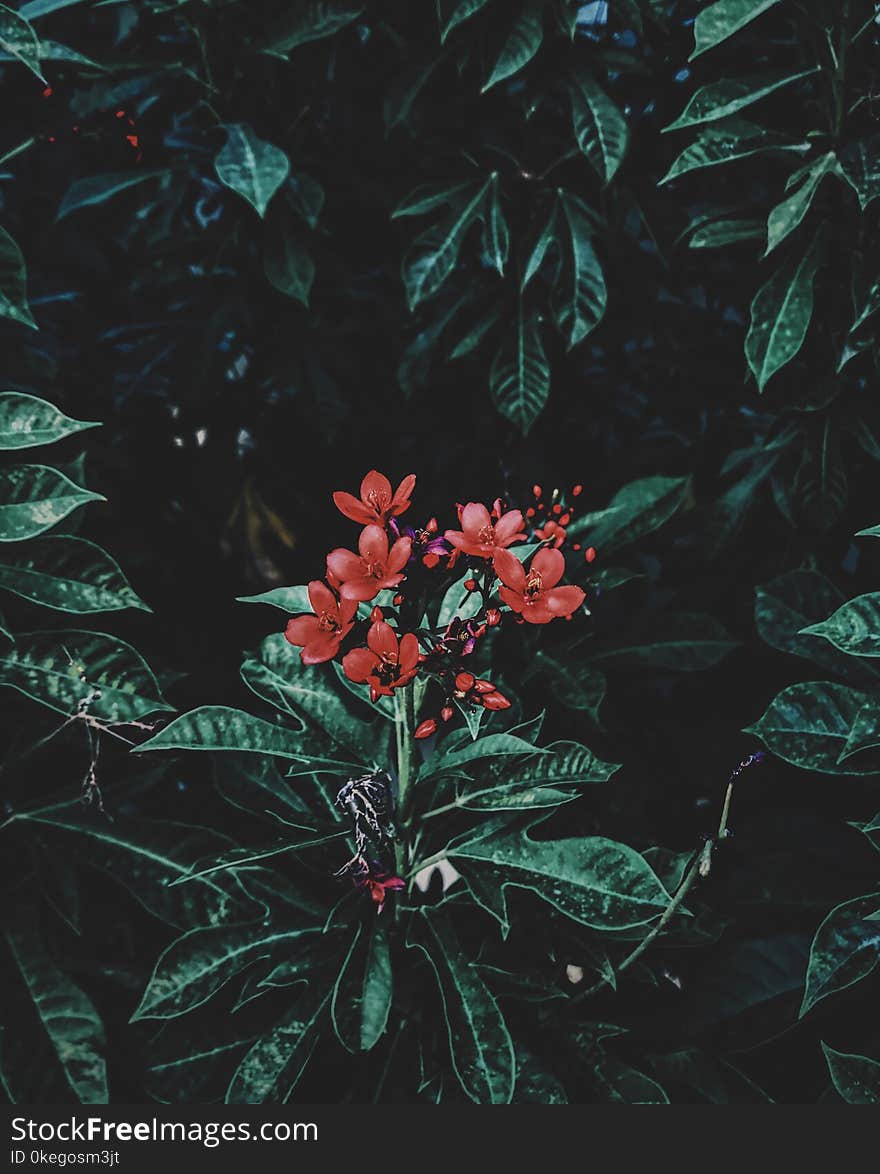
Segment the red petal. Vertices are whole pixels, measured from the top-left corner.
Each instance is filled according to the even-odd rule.
[[[319,637],[309,643],[303,650],[301,654],[302,663],[309,665],[323,663],[333,659],[338,652],[341,637],[337,634],[321,633]]]
[[[362,577],[349,579],[342,583],[340,590],[343,599],[347,601],[354,601],[367,602],[375,598],[382,586],[376,579],[362,576]]]
[[[339,620],[345,632],[351,629],[353,618],[357,610],[358,602],[357,600],[342,599],[339,604]]]
[[[388,554],[386,566],[391,573],[397,573],[405,566],[410,557],[412,541],[407,535],[396,540]]]
[[[378,657],[367,648],[358,648],[349,652],[342,660],[343,671],[348,679],[356,683],[365,683],[379,663]]]
[[[482,528],[492,525],[490,515],[485,505],[471,502],[466,505],[462,513],[461,522],[463,531],[471,538],[475,537]]]
[[[319,622],[316,616],[304,614],[290,619],[286,627],[285,636],[290,643],[296,646],[305,646],[315,639],[320,631]]]
[[[360,488],[361,498],[364,504],[370,509],[370,493],[374,494],[377,498],[378,510],[385,510],[390,503],[392,496],[391,484],[387,477],[375,470],[370,470],[363,479]]]
[[[585,593],[581,588],[573,585],[556,587],[545,593],[543,601],[550,612],[557,616],[573,614],[584,603]]]
[[[463,532],[452,530],[446,530],[444,536],[447,542],[448,542],[455,547],[461,549],[467,541]]]
[[[358,546],[361,556],[369,561],[379,563],[385,563],[388,558],[388,539],[383,528],[374,524],[366,525],[360,536]]]
[[[352,552],[343,548],[337,548],[329,553],[327,557],[327,564],[328,572],[336,577],[340,582],[361,577],[363,573],[362,560]]]
[[[524,610],[525,604],[522,593],[514,590],[502,585],[499,589],[499,595],[504,603],[514,611],[521,614]]]
[[[565,559],[559,550],[551,548],[537,551],[531,564],[530,569],[540,574],[542,579],[544,589],[553,588],[560,581],[565,569]]]
[[[419,653],[419,649],[417,637],[413,633],[408,633],[400,639],[399,654],[399,664],[402,671],[408,673],[412,671],[418,663]]]
[[[415,487],[416,481],[416,474],[410,474],[403,479],[394,494],[392,499],[390,512],[393,516],[397,516],[405,511],[410,506],[410,499]]]
[[[375,521],[376,516],[375,511],[371,510],[355,497],[347,492],[338,491],[333,493],[333,502],[343,515],[356,522],[365,525]]]
[[[522,564],[513,554],[506,550],[501,549],[496,551],[493,561],[494,568],[499,577],[506,586],[521,593],[525,587],[526,575]]]
[[[495,538],[497,546],[507,546],[518,537],[525,537],[522,533],[523,521],[522,513],[518,510],[511,510],[503,515],[495,525]]]
[[[313,580],[308,585],[308,594],[311,605],[315,613],[319,615],[323,612],[337,613],[338,609],[338,600],[322,580]]]
[[[378,621],[370,625],[367,637],[367,642],[370,649],[378,656],[393,662],[397,662],[399,649],[397,636],[389,624],[384,621]]]

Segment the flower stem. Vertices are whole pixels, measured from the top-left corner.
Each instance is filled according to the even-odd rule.
[[[396,871],[400,876],[407,867],[409,850],[409,823],[412,803],[411,790],[413,771],[413,736],[415,713],[413,687],[410,685],[394,691],[395,726],[398,782],[397,815]]]

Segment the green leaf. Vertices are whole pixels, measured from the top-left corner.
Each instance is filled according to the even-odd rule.
[[[282,1019],[251,1047],[241,1061],[230,1083],[225,1099],[227,1104],[241,1104],[284,1103],[289,1099],[307,1065],[318,1039],[332,990],[326,983],[315,981],[302,991]]]
[[[325,193],[321,184],[312,177],[303,172],[290,175],[287,185],[286,194],[289,203],[311,229],[316,229],[325,201]]]
[[[858,712],[853,722],[843,749],[837,762],[842,762],[863,751],[880,747],[880,694],[872,693]]]
[[[757,586],[755,590],[755,619],[757,630],[764,641],[773,648],[818,662],[837,671],[846,663],[844,659],[828,650],[814,638],[801,634],[809,624],[824,617],[844,600],[842,593],[824,576],[813,570],[796,570],[779,576],[766,584]]]
[[[7,317],[16,322],[38,330],[37,325],[32,316],[27,301],[27,283],[24,259],[18,245],[4,229],[0,227],[0,317]]]
[[[824,176],[836,169],[837,161],[834,152],[828,152],[816,161],[805,173],[800,187],[771,211],[767,226],[768,240],[765,256],[771,252],[793,231],[801,224],[811,205],[815,194]]]
[[[350,24],[364,9],[364,4],[351,0],[301,0],[297,4],[284,11],[278,25],[267,40],[265,47],[273,52],[283,54],[300,45],[331,36]]]
[[[680,176],[695,170],[727,164],[753,155],[770,151],[803,152],[809,149],[808,144],[788,142],[785,137],[744,119],[733,117],[708,126],[702,130],[694,142],[681,152],[658,185],[663,185]]]
[[[539,650],[535,655],[534,665],[536,672],[546,674],[552,684],[554,698],[561,704],[568,708],[589,713],[592,719],[598,723],[600,707],[605,695],[607,682],[603,674],[586,663],[566,664],[558,661]]]
[[[503,276],[509,253],[509,229],[500,202],[498,177],[497,173],[492,173],[486,211],[484,219],[483,252],[484,261]]]
[[[504,925],[507,921],[505,889],[511,887],[529,889],[571,919],[598,930],[619,930],[645,924],[664,912],[671,898],[643,857],[627,846],[599,836],[538,841],[528,835],[529,829],[499,830],[491,827],[477,830],[471,838],[450,845],[446,854],[468,874],[472,869],[485,880],[479,900]]]
[[[762,393],[771,377],[795,357],[804,341],[813,312],[813,284],[816,272],[822,263],[824,235],[820,230],[800,259],[786,261],[770,278],[754,297],[751,308],[751,322],[745,346],[748,363]]]
[[[402,275],[406,290],[408,307],[412,311],[423,301],[437,292],[455,269],[462,244],[472,223],[481,215],[487,192],[491,181],[487,180],[476,187],[469,185],[467,191],[471,194],[454,202],[449,216],[442,222],[433,226],[417,238],[404,258],[402,265]]]
[[[716,2],[701,10],[694,23],[695,47],[690,60],[724,41],[777,3],[777,0],[716,0]]]
[[[498,322],[501,316],[498,311],[493,311],[486,317],[474,325],[460,340],[449,353],[450,360],[457,360],[475,351],[486,336]]]
[[[440,990],[453,1070],[466,1095],[477,1104],[510,1104],[513,1095],[516,1070],[514,1048],[506,1023],[495,999],[484,982],[477,967],[468,959],[447,917],[440,911],[424,909],[419,924],[425,927],[425,934],[407,941],[407,946],[419,948],[429,960]]]
[[[607,292],[601,266],[589,239],[592,232],[591,213],[581,200],[561,190],[559,200],[570,237],[572,290],[565,300],[563,312],[558,316],[560,326],[567,331],[569,349],[575,346],[592,332],[604,316],[607,302]]]
[[[866,536],[880,538],[880,525],[879,525],[863,529],[857,532],[856,536]]]
[[[445,42],[451,31],[460,24],[466,21],[486,6],[489,0],[446,0],[438,6],[438,13],[441,24],[441,44]]]
[[[839,160],[843,175],[857,194],[860,206],[863,212],[880,194],[880,136],[872,136],[871,138],[859,140],[840,151]]]
[[[419,780],[422,781],[445,773],[456,772],[479,760],[501,756],[543,753],[524,739],[508,733],[490,734],[460,749],[455,749],[445,752],[441,750],[423,763],[419,771]]]
[[[138,1007],[131,1017],[131,1021],[147,1019],[170,1019],[187,1013],[204,1003],[229,980],[256,961],[288,952],[298,953],[321,933],[319,929],[288,928],[279,929],[260,923],[246,925],[226,925],[196,928],[171,943],[158,959]]]
[[[75,630],[18,633],[16,646],[3,649],[0,659],[0,684],[14,688],[41,704],[68,717],[82,712],[109,723],[123,723],[140,720],[151,714],[172,709],[162,697],[154,675],[138,652],[125,642],[105,634]]]
[[[778,71],[767,71],[741,78],[725,78],[702,87],[693,94],[683,112],[674,122],[663,128],[663,133],[718,120],[734,114],[783,87],[816,73],[819,67],[812,67],[794,74],[780,75]]]
[[[576,519],[566,530],[571,537],[587,536],[590,542],[603,555],[613,550],[630,544],[659,528],[669,520],[683,504],[690,489],[690,479],[654,476],[637,480],[626,485],[615,495],[607,509]]]
[[[48,530],[80,506],[90,501],[106,501],[103,496],[81,488],[58,470],[42,465],[29,464],[0,469],[0,542],[15,542],[31,538]]]
[[[169,172],[164,169],[108,173],[88,177],[75,181],[67,190],[56,213],[56,221],[59,221],[74,211],[85,207],[103,204],[119,193],[150,179],[167,176]]]
[[[519,72],[537,53],[543,41],[543,6],[541,0],[525,0],[503,45],[489,77],[482,89],[483,94],[495,85]]]
[[[821,637],[846,654],[855,656],[880,657],[880,592],[861,595],[844,603],[829,618],[802,629],[802,634]]]
[[[456,618],[463,620],[474,618],[482,608],[482,597],[479,591],[468,591],[463,585],[471,572],[467,572],[462,578],[452,583],[445,593],[441,601],[435,627],[444,628]]]
[[[614,1057],[604,1055],[595,1062],[594,1073],[612,1103],[639,1104],[669,1104],[669,1099],[664,1089],[654,1080],[643,1073]]]
[[[460,197],[474,188],[471,182],[438,182],[420,185],[411,191],[397,206],[391,215],[392,219],[424,215],[446,205],[454,208],[460,201]]]
[[[393,978],[389,936],[384,919],[375,918],[367,927],[358,927],[334,987],[331,1008],[331,1015],[336,1035],[347,1050],[353,1054],[373,1049],[385,1032],[392,1004]]]
[[[495,356],[490,373],[490,392],[496,409],[514,424],[526,436],[543,409],[550,392],[550,369],[542,342],[538,317],[534,315],[524,318],[521,305],[514,334],[506,339]]]
[[[44,947],[35,924],[15,928],[7,934],[7,940],[17,967],[25,983],[72,1094],[80,1104],[109,1104],[106,1067],[104,1059],[105,1043],[103,1024],[97,1010],[87,996],[57,967]]]
[[[18,11],[20,16],[30,21],[57,11],[83,2],[83,0],[28,0],[28,2],[21,5]]]
[[[75,614],[85,614],[130,608],[151,610],[134,592],[116,562],[100,547],[86,540],[66,535],[51,535],[29,542],[21,547],[0,549],[0,587],[40,605]]]
[[[590,663],[626,659],[638,663],[678,671],[701,671],[714,666],[738,646],[720,623],[711,616],[697,613],[664,614],[660,626],[640,637],[637,631],[632,632],[624,645],[599,651],[589,656]]]
[[[306,585],[298,585],[287,587],[278,587],[256,595],[251,596],[237,597],[238,602],[260,603],[275,607],[289,614],[307,613],[313,611],[308,596],[308,589]]]
[[[843,1100],[850,1104],[880,1104],[880,1062],[868,1058],[857,1054],[847,1054],[836,1051],[822,1041],[822,1046],[830,1075],[835,1088]]]
[[[230,124],[225,127],[227,134],[227,142],[215,158],[215,170],[221,182],[242,197],[255,208],[260,217],[264,217],[269,201],[290,173],[290,161],[282,150],[272,144],[259,139],[248,124]]]
[[[702,248],[720,248],[728,245],[761,238],[764,234],[764,224],[758,220],[723,219],[704,224],[695,230],[690,238],[688,247],[693,249]]]
[[[820,681],[802,683],[787,687],[775,697],[759,721],[743,730],[758,737],[772,753],[795,766],[830,774],[854,775],[875,773],[878,764],[866,760],[841,766],[839,760],[846,746],[850,731],[861,709],[870,699],[869,695],[843,685]]]
[[[540,270],[549,250],[554,247],[558,250],[559,244],[556,238],[557,214],[557,205],[555,202],[547,221],[535,240],[524,269],[520,288],[524,291],[529,282]]]
[[[628,140],[628,127],[623,114],[602,88],[589,70],[579,69],[572,75],[569,85],[572,106],[573,128],[577,144],[606,186],[613,179],[625,156]]]
[[[258,695],[286,713],[305,719],[318,733],[365,765],[381,760],[387,749],[388,728],[384,721],[368,723],[360,720],[351,713],[339,695],[335,676],[327,665],[304,666],[296,649],[280,633],[268,637],[260,647],[259,659],[248,657],[241,669],[244,681]]]
[[[279,292],[300,302],[303,306],[308,307],[315,270],[314,262],[305,246],[284,226],[279,226],[267,239],[263,255],[264,271],[268,280]]]
[[[46,81],[40,69],[40,49],[39,38],[30,23],[19,14],[5,5],[0,5],[0,47],[20,61],[45,85]]]
[[[98,423],[74,420],[46,401],[30,395],[13,391],[0,393],[0,450],[18,450],[52,443],[77,432],[100,426]]]
[[[851,986],[871,974],[880,962],[880,923],[876,916],[880,908],[880,896],[876,893],[845,902],[831,911],[817,930],[812,943],[803,1000],[800,1011],[802,1017],[822,1000]]]
[[[138,753],[157,750],[180,749],[211,751],[238,751],[271,755],[298,760],[302,759],[301,740],[296,730],[269,722],[240,710],[224,706],[204,706],[178,717],[147,741],[134,749]]]
[[[619,764],[602,762],[589,748],[578,743],[561,741],[550,745],[541,753],[513,763],[508,758],[492,762],[481,772],[475,787],[461,791],[456,800],[457,806],[469,810],[515,810],[557,806],[577,798],[581,786],[607,782],[620,768]]]

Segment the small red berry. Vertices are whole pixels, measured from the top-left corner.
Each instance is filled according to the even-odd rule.
[[[429,718],[419,724],[414,733],[414,737],[418,739],[426,738],[434,734],[437,729],[437,721],[433,718]]]
[[[573,545],[573,550],[579,552],[581,549],[581,545],[580,543],[576,543],[574,544]]]
[[[578,484],[573,487],[572,491],[572,495],[576,497],[580,495],[583,490],[583,486],[580,484]]]
[[[571,520],[570,513],[566,512],[564,515],[559,518],[559,522],[560,526],[564,527],[568,525]]]
[[[393,601],[394,606],[400,606],[404,601],[404,595],[399,593],[394,596]]]
[[[471,592],[475,590],[477,586],[476,580],[470,578],[465,580],[463,585],[467,591]]]
[[[455,678],[455,685],[456,689],[464,693],[469,691],[475,686],[475,680],[474,675],[466,671],[462,671],[457,674]]]
[[[585,554],[585,559],[588,563],[592,563],[595,560],[597,552],[592,546],[586,549]]]
[[[542,487],[538,484],[533,485],[533,495],[536,499],[540,499],[542,495]]]
[[[554,514],[558,515],[562,513],[562,508],[561,504],[557,503],[552,506],[552,510]]]
[[[525,512],[525,516],[528,518],[534,518],[536,510],[532,507],[528,507]]]

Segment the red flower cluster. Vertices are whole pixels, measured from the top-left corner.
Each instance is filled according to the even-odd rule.
[[[458,507],[459,529],[441,531],[434,517],[420,530],[404,526],[397,520],[410,506],[417,478],[411,473],[394,490],[386,475],[372,469],[362,480],[359,498],[342,490],[332,495],[337,508],[347,517],[363,525],[356,551],[340,547],[329,552],[326,562],[326,582],[311,581],[307,591],[313,612],[290,619],[285,634],[290,643],[299,647],[304,664],[317,664],[335,658],[352,632],[361,633],[362,643],[343,654],[342,669],[350,681],[367,685],[373,702],[409,684],[418,672],[437,681],[443,690],[439,719],[447,722],[455,713],[454,705],[500,710],[511,703],[490,681],[479,679],[462,668],[462,659],[470,655],[489,629],[501,624],[504,604],[520,621],[541,625],[557,618],[571,618],[586,598],[580,586],[559,586],[566,564],[561,548],[570,514],[555,503],[540,529],[527,519],[536,517],[536,510],[507,509],[498,498],[490,509],[474,501]],[[467,593],[480,593],[478,615],[466,620],[456,618],[439,630],[406,630],[422,623],[428,584],[422,581],[427,572],[443,576],[464,558],[471,570],[461,585]],[[528,537],[545,543],[533,556],[528,569],[510,548]],[[358,618],[358,606],[374,600],[383,591],[394,591],[393,603],[371,608],[368,620]],[[427,737],[437,729],[436,717],[420,722],[418,736]],[[541,497],[540,487],[534,487],[535,501]]]

